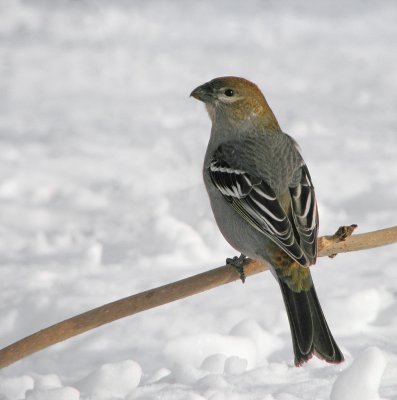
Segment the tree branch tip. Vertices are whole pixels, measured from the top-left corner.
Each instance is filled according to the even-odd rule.
[[[352,224],[349,226],[340,226],[333,236],[333,238],[336,242],[345,241],[347,238],[348,237],[352,235],[354,231],[358,226],[357,224]]]

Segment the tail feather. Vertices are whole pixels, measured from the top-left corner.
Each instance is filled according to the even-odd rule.
[[[284,282],[278,279],[281,289],[289,320],[295,357],[295,365],[299,366],[308,361],[314,355],[330,363],[338,363],[343,362],[344,358],[333,337],[328,326],[321,308],[314,286],[307,291],[295,292]]]

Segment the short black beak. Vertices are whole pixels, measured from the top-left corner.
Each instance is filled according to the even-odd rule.
[[[210,102],[213,97],[213,86],[208,83],[206,83],[196,88],[191,92],[190,96],[193,97],[198,100],[205,102]]]

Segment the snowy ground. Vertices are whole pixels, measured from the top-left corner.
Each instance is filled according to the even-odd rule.
[[[393,1],[266,1],[145,1],[125,2],[50,0],[25,1],[0,0],[0,348],[51,324],[102,304],[221,265],[233,253],[216,229],[201,180],[201,165],[211,125],[201,104],[187,97],[196,85],[220,75],[241,75],[254,81],[263,89],[282,127],[300,142],[317,189],[322,234],[332,233],[341,224],[357,223],[361,232],[397,224],[397,23],[397,4]],[[319,260],[313,273],[321,303],[334,334],[346,356],[345,364],[333,367],[316,360],[295,369],[287,320],[277,285],[269,273],[249,278],[244,286],[239,282],[108,325],[47,349],[0,371],[0,400],[151,399],[175,400],[224,399],[292,400],[297,399],[376,399],[378,390],[382,398],[397,399],[397,246]]]

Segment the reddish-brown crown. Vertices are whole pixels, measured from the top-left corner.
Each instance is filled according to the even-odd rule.
[[[192,96],[204,102],[208,105],[214,107],[215,113],[220,113],[232,121],[236,122],[255,119],[255,123],[276,131],[280,130],[278,123],[264,96],[258,87],[253,83],[243,78],[230,76],[214,79],[198,87],[192,92]]]

